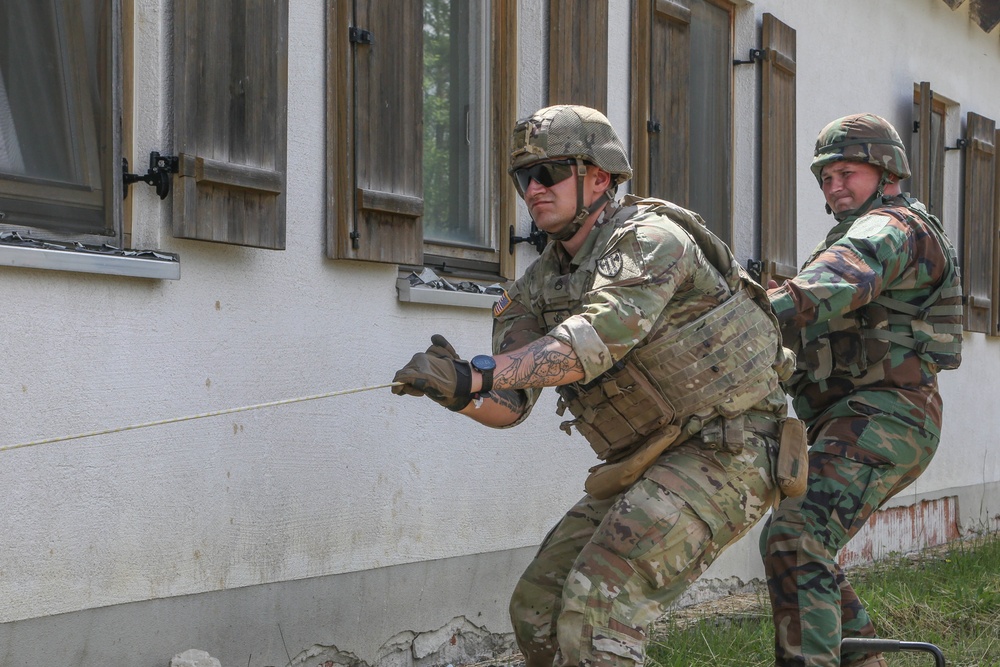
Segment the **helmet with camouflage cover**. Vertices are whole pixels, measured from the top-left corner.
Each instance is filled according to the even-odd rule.
[[[885,119],[870,113],[862,113],[842,117],[828,124],[817,137],[811,169],[819,183],[823,184],[821,176],[823,167],[830,163],[842,160],[863,162],[871,164],[902,179],[910,177],[910,170],[904,146],[895,128]]]
[[[599,111],[585,106],[569,105],[558,105],[540,109],[529,117],[518,121],[513,131],[509,173],[537,162],[556,159],[577,158],[597,166],[613,175],[616,185],[632,177],[632,171],[625,148],[607,117]]]
[[[588,107],[575,105],[557,105],[540,109],[530,116],[517,122],[512,133],[510,161],[508,172],[516,184],[515,171],[539,162],[561,159],[575,159],[577,163],[578,184],[577,189],[577,215],[564,229],[548,235],[557,240],[566,240],[574,236],[589,215],[614,198],[617,185],[631,178],[632,171],[625,148],[607,117],[599,111]],[[603,196],[597,197],[588,207],[583,204],[584,163],[590,163],[612,175],[612,183]]]

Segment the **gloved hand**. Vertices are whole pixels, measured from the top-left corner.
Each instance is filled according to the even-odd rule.
[[[395,373],[393,381],[406,383],[392,388],[394,394],[401,395],[426,396],[453,411],[459,411],[466,407],[472,399],[471,392],[471,366],[468,361],[461,360],[451,344],[440,334],[434,334],[431,339],[432,344],[425,352],[415,354],[407,365]]]

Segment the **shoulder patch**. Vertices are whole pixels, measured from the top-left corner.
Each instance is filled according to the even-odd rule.
[[[872,214],[859,218],[849,229],[845,236],[848,238],[859,239],[864,239],[880,232],[894,219],[886,215]]]
[[[506,290],[504,290],[500,298],[495,303],[493,309],[493,316],[497,317],[503,313],[511,304],[512,302]]]
[[[600,275],[609,279],[613,279],[621,273],[623,266],[623,259],[620,250],[616,249],[606,254],[597,261],[597,270]]]

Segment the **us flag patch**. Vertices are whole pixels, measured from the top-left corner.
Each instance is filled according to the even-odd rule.
[[[497,317],[502,314],[511,303],[511,300],[506,290],[504,290],[502,295],[493,306],[493,316]]]

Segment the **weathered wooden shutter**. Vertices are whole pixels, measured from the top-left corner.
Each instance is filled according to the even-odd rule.
[[[797,274],[796,157],[796,32],[770,14],[763,14],[762,44],[766,57],[763,63],[761,113],[761,158],[762,162],[761,185],[761,234],[762,280],[773,279],[780,282]]]
[[[550,0],[549,11],[549,104],[578,104],[595,108],[603,112],[607,111],[608,65],[607,61],[608,45],[608,3],[600,0]]]
[[[943,102],[936,99],[929,82],[921,82],[914,98],[918,113],[914,124],[915,150],[911,155],[911,165],[914,174],[909,188],[916,198],[922,202],[932,214],[942,217],[944,185],[945,124],[946,108]]]
[[[174,181],[173,235],[180,237],[276,249],[285,248],[288,0],[174,0],[174,146],[179,158],[179,172]]]
[[[915,197],[926,204],[930,201],[933,174],[932,151],[932,118],[933,94],[929,82],[920,82],[919,87],[918,100],[919,116],[916,120],[915,132],[916,134],[918,163],[914,165],[916,174],[911,185]]]
[[[994,157],[994,189],[993,212],[990,236],[993,241],[992,263],[991,268],[992,288],[991,328],[990,335],[996,336],[1000,335],[1000,158]],[[1000,144],[1000,130],[996,130],[994,137],[994,151]]]
[[[686,5],[670,0],[654,0],[651,26],[649,87],[650,91],[647,131],[649,140],[648,163],[648,194],[669,200],[681,206],[690,206],[690,172],[687,166],[690,159],[690,42],[691,11]]]
[[[970,331],[992,333],[996,327],[992,300],[995,273],[994,252],[996,230],[995,203],[997,162],[996,157],[996,124],[994,120],[969,112],[967,116],[964,198],[964,231],[962,272],[967,303],[965,328]]]
[[[333,3],[334,20],[330,22],[330,73],[329,116],[334,124],[329,128],[328,157],[330,164],[327,253],[332,258],[419,265],[423,263],[423,171],[422,167],[423,67],[423,4],[417,0],[341,0]]]
[[[511,250],[510,239],[514,236],[519,197],[507,172],[509,159],[511,131],[517,119],[517,45],[518,25],[517,0],[493,0],[492,53],[493,60],[491,68],[493,101],[491,115],[491,133],[494,138],[495,154],[493,176],[500,227],[500,273],[505,279],[512,280],[516,277],[516,253]]]

